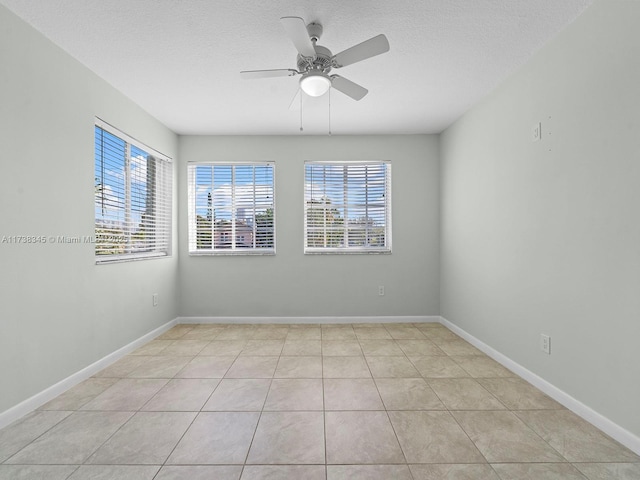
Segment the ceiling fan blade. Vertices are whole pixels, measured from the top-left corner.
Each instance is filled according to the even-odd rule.
[[[287,34],[292,41],[295,47],[300,54],[305,57],[315,57],[316,53],[308,32],[305,22],[301,17],[282,17],[280,20]]]
[[[332,87],[357,101],[361,100],[368,93],[367,89],[343,77],[336,75],[331,75],[332,83]]]
[[[337,68],[343,67],[372,57],[386,52],[390,50],[389,42],[384,34],[381,34],[345,50],[333,56],[334,66]]]
[[[272,69],[270,70],[261,70],[245,71],[241,71],[240,74],[243,79],[254,79],[265,78],[278,77],[293,76],[299,73],[295,70],[291,69]]]

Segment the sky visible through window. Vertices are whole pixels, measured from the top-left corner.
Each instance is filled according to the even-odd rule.
[[[95,131],[95,217],[97,223],[112,225],[124,225],[126,218],[126,172],[126,142],[118,137],[96,126]],[[134,145],[130,145],[131,165],[131,222],[139,224],[147,207],[147,186],[148,182],[147,167],[148,153]]]
[[[244,220],[250,224],[255,214],[265,213],[268,208],[273,208],[273,167],[265,165],[209,165],[196,167],[196,215],[213,220],[231,220],[235,214],[237,220]]]

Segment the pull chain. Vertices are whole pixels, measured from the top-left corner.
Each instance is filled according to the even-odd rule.
[[[331,88],[329,88],[328,93],[329,97],[328,98],[328,123],[329,131],[328,133],[330,137],[332,133],[331,130]]]
[[[300,131],[303,132],[303,98],[302,100],[303,93],[302,91],[298,92],[300,93],[299,98],[300,96]]]

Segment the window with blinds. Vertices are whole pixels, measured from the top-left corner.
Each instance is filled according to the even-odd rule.
[[[274,162],[253,162],[251,163],[192,163],[188,164],[189,192],[189,252],[196,255],[217,254],[275,254],[275,237]]]
[[[387,253],[391,251],[391,167],[390,162],[329,162],[311,161],[305,163],[305,243],[304,247],[305,253]]]
[[[170,255],[171,231],[172,164],[170,159],[138,142],[102,121],[96,121],[95,130],[95,247],[96,263],[152,258]]]

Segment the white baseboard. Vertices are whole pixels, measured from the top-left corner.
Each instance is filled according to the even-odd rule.
[[[640,438],[596,411],[592,409],[541,377],[494,349],[459,327],[440,316],[442,324],[486,354],[533,385],[552,398],[631,450],[640,455]]]
[[[344,324],[367,323],[440,323],[440,316],[314,316],[300,317],[296,316],[286,317],[225,317],[203,316],[193,316],[189,317],[177,317],[178,324]]]
[[[148,333],[119,349],[109,354],[79,371],[62,380],[5,411],[0,413],[0,429],[10,424],[38,408],[59,395],[105,368],[124,356],[138,348],[154,338],[160,335],[177,324],[177,319],[174,319]]]

